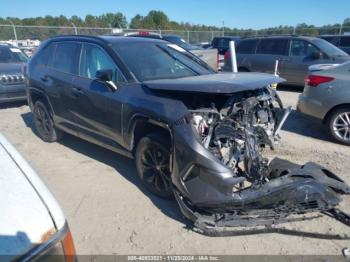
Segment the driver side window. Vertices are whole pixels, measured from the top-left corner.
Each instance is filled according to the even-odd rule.
[[[312,53],[319,52],[319,50],[314,46],[310,43],[306,41],[302,40],[292,40],[291,47],[291,56],[303,57],[307,57],[311,56]]]
[[[80,64],[79,71],[79,75],[91,79],[95,79],[96,73],[98,70],[109,69],[113,69],[113,82],[119,83],[121,82],[125,82],[125,79],[120,71],[115,64],[111,57],[100,47],[96,45],[92,44],[84,44],[83,46]]]

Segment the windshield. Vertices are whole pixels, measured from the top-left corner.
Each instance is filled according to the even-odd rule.
[[[348,56],[348,54],[343,51],[325,40],[321,39],[317,39],[312,41],[315,45],[328,55],[331,56],[337,57]]]
[[[22,53],[20,49],[14,47],[6,46],[0,46],[0,63],[12,63],[27,62],[28,59],[26,55]]]
[[[202,48],[195,46],[191,45],[188,43],[183,39],[179,37],[171,36],[163,36],[163,39],[169,42],[176,44],[181,47],[187,50],[199,50]]]
[[[192,76],[210,74],[214,72],[209,66],[199,59],[179,46],[172,44],[150,42],[134,43],[116,43],[112,46],[119,55],[128,68],[135,76],[140,81],[188,77]]]

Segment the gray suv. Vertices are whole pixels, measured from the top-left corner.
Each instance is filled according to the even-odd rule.
[[[239,71],[252,71],[270,73],[274,73],[275,61],[279,59],[279,72],[280,76],[286,79],[288,84],[299,85],[304,85],[304,79],[308,72],[308,67],[315,64],[343,63],[350,60],[350,56],[343,51],[326,41],[322,39],[312,37],[294,36],[275,36],[271,37],[260,37],[248,38],[241,40],[237,47],[237,62]],[[231,65],[230,56],[226,55],[224,71],[231,71]]]

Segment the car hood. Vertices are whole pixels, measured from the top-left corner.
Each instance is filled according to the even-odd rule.
[[[337,63],[341,63],[350,61],[350,55],[346,56],[333,56],[333,61]]]
[[[22,65],[23,67],[24,63],[0,63],[0,75],[5,74],[17,74],[22,72]]]
[[[148,81],[142,82],[145,86],[152,90],[172,91],[189,92],[214,93],[219,94],[226,94],[257,89],[271,84],[284,82],[284,79],[274,75],[261,73],[219,73],[217,74],[213,74],[173,79],[165,79]]]

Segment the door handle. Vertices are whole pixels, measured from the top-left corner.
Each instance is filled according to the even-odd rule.
[[[80,88],[73,87],[72,89],[72,93],[77,96],[83,95],[84,93],[84,91]]]
[[[44,82],[47,82],[49,80],[47,75],[45,75],[39,78]]]

